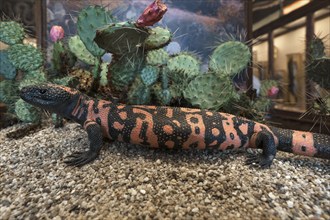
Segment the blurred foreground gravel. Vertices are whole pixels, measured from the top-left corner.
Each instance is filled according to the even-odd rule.
[[[296,156],[279,152],[271,169],[261,170],[244,165],[245,152],[191,151],[170,151],[165,149],[155,150],[143,147],[118,143],[105,145],[98,160],[81,168],[67,167],[63,162],[63,158],[74,152],[88,148],[87,135],[78,124],[68,124],[63,128],[56,129],[49,125],[35,133],[18,140],[8,140],[4,135],[22,125],[18,125],[0,131],[0,219],[113,219],[117,218],[122,219],[330,219],[330,161]]]

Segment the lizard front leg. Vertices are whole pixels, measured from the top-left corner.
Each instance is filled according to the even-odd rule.
[[[254,163],[258,164],[261,168],[269,168],[271,165],[276,154],[276,144],[274,135],[271,132],[267,131],[260,131],[260,132],[253,134],[251,139],[250,141],[250,145],[262,149],[262,154],[260,155],[252,155],[247,159],[246,164],[250,165]]]
[[[80,167],[96,159],[98,156],[103,144],[103,139],[101,127],[100,125],[93,121],[86,121],[84,127],[88,134],[88,138],[90,143],[89,150],[87,151],[80,152],[76,152],[71,155],[68,156],[68,160],[64,161],[67,165]]]

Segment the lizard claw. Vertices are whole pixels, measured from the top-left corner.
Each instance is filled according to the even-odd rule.
[[[96,152],[90,151],[87,151],[83,152],[76,152],[72,154],[67,157],[69,159],[64,161],[67,165],[71,166],[75,166],[80,167],[96,159],[98,155]]]
[[[271,165],[273,160],[273,157],[269,156],[254,154],[250,154],[252,155],[249,155],[245,163],[247,165],[253,166],[254,167],[258,167],[258,166],[263,169],[270,168]]]

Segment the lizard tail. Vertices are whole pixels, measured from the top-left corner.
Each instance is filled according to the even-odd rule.
[[[271,127],[271,129],[278,138],[279,142],[277,149],[281,151],[289,152],[294,154],[327,159],[330,159],[330,136],[322,134],[314,133],[310,132],[300,131]]]

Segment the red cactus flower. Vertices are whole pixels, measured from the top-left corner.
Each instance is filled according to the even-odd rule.
[[[136,22],[136,25],[139,27],[151,26],[157,22],[162,19],[163,15],[165,14],[167,10],[167,6],[160,0],[155,0],[154,2],[145,8],[145,9]]]
[[[60,40],[64,37],[64,29],[60,26],[55,25],[53,26],[52,27],[50,31],[50,37],[53,42],[56,42]]]
[[[269,97],[273,97],[278,94],[279,90],[279,88],[275,86],[272,86],[268,91],[268,95]]]

